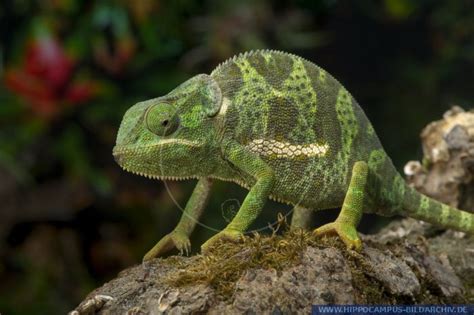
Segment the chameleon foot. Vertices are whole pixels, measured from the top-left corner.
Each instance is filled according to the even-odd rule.
[[[362,248],[362,243],[360,239],[354,226],[353,226],[335,221],[331,223],[326,224],[314,230],[314,234],[318,236],[326,234],[337,234],[342,240],[346,245],[348,249],[353,249],[359,252]]]
[[[188,255],[190,251],[191,247],[190,241],[188,236],[185,233],[173,231],[165,236],[143,257],[143,262],[162,255],[170,250],[175,247],[179,250],[181,254],[185,254]]]
[[[227,230],[225,229],[220,232],[209,239],[201,246],[201,253],[204,254],[208,253],[211,247],[212,248],[213,247],[222,240],[225,241],[229,241],[236,242],[240,241],[244,234],[240,232],[235,230]]]

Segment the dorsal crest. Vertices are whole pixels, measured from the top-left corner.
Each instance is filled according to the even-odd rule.
[[[288,56],[288,57],[301,59],[306,61],[309,62],[309,61],[303,58],[293,54],[286,52],[276,50],[266,49],[259,49],[257,50],[252,50],[240,53],[226,60],[221,63],[212,71],[211,76],[215,75],[217,73],[231,63],[234,62],[247,58],[249,58],[257,54],[267,54],[284,56]]]

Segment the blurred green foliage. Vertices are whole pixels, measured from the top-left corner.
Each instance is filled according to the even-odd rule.
[[[0,222],[0,312],[7,314],[58,314],[70,310],[93,288],[113,276],[122,269],[140,261],[141,256],[162,236],[171,230],[179,219],[180,211],[167,192],[183,207],[194,183],[160,183],[124,173],[114,163],[111,152],[122,115],[135,102],[165,94],[182,81],[200,72],[210,72],[218,63],[239,52],[260,47],[290,51],[317,63],[343,82],[366,111],[388,152],[399,168],[409,159],[421,158],[418,135],[422,127],[439,116],[453,103],[469,108],[474,97],[474,5],[471,1],[387,0],[383,1],[291,0],[278,1],[252,0],[98,1],[54,0],[39,1],[11,0],[0,4],[0,75],[4,84],[0,85]],[[218,229],[224,226],[236,202],[242,201],[246,191],[230,184],[218,184],[202,223]],[[267,210],[255,227],[261,227],[275,220],[277,211],[285,212],[290,208],[270,202]],[[199,226],[193,237],[193,251],[214,232]],[[368,231],[379,223],[372,217],[362,222],[362,229]]]

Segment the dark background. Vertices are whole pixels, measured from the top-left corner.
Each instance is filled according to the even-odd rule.
[[[259,48],[269,48],[289,51],[315,62],[340,80],[364,108],[387,151],[399,169],[410,159],[420,159],[419,131],[429,122],[437,119],[454,103],[470,109],[474,97],[474,6],[472,1],[412,1],[406,0],[362,1],[311,0],[273,1],[264,0],[208,1],[174,0],[102,1],[52,0],[38,1],[2,1],[0,15],[0,213],[0,312],[7,314],[60,314],[72,309],[90,290],[111,278],[124,268],[140,262],[142,255],[161,237],[173,229],[181,214],[163,183],[125,173],[114,162],[111,153],[118,127],[125,110],[136,102],[165,94],[178,84],[198,73],[209,73],[218,63],[239,52]],[[202,222],[217,229],[223,227],[245,195],[245,191],[229,183],[218,183]],[[183,207],[195,182],[168,182],[168,187],[173,197]],[[255,227],[262,227],[275,219],[277,212],[287,212],[290,208],[271,202]],[[192,238],[194,252],[198,251],[201,243],[215,232],[199,226]],[[383,223],[379,218],[370,217],[363,221],[361,231],[372,232]]]

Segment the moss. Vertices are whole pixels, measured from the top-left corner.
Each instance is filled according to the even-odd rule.
[[[300,230],[291,232],[287,230],[281,236],[274,233],[270,236],[263,236],[256,234],[252,237],[245,237],[241,243],[222,242],[212,249],[207,256],[199,255],[194,263],[180,272],[169,276],[166,280],[170,285],[177,286],[195,285],[201,283],[211,285],[222,298],[227,299],[231,297],[238,279],[248,270],[253,268],[274,269],[278,272],[298,264],[307,246],[322,248],[337,248],[345,257],[352,273],[353,285],[356,290],[357,302],[364,303],[386,303],[393,300],[385,291],[381,283],[369,275],[368,266],[362,256],[352,251],[347,251],[343,242],[336,237],[327,237],[315,238],[312,233]]]
[[[256,232],[253,237],[245,236],[240,243],[222,242],[211,248],[208,254],[204,255],[198,255],[196,260],[192,266],[170,276],[165,280],[170,284],[176,286],[182,286],[202,283],[211,285],[222,297],[229,298],[234,290],[235,285],[238,279],[243,275],[245,271],[253,268],[274,269],[278,271],[284,270],[300,261],[302,253],[308,245],[316,246],[319,244],[325,247],[329,244],[324,244],[324,239],[319,240],[313,237],[312,233],[300,230],[294,231],[288,230],[283,217],[280,217],[277,227],[270,236],[262,236]],[[281,235],[276,232],[282,228],[286,231]]]

